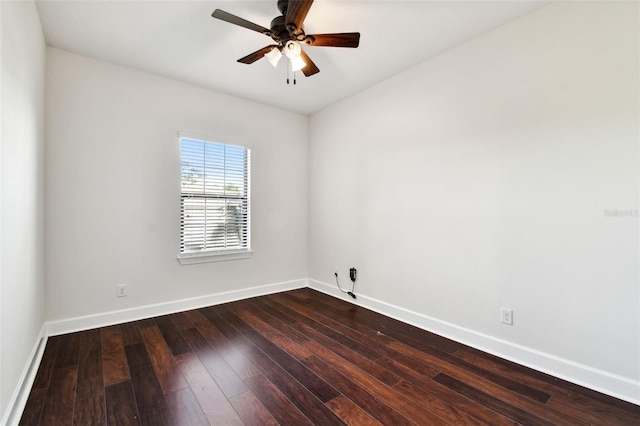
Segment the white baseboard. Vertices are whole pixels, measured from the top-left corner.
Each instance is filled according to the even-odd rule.
[[[46,330],[46,325],[43,324],[33,348],[29,356],[14,392],[9,402],[4,415],[0,421],[0,425],[11,426],[18,425],[23,411],[25,407],[41,361],[47,341]]]
[[[362,295],[358,295],[356,300],[342,293],[333,285],[310,279],[308,281],[308,287],[347,301],[447,338],[508,360],[559,378],[635,404],[640,405],[640,382],[566,359],[510,342],[449,323],[400,307]]]
[[[307,279],[300,279],[290,281],[225,292],[150,305],[66,319],[47,322],[47,335],[52,336],[90,329],[163,315],[215,305],[253,297],[290,290],[307,287]]]
[[[47,338],[51,336],[96,328],[116,324],[184,311],[279,292],[307,287],[307,279],[299,279],[290,281],[208,295],[128,309],[72,318],[56,321],[46,322],[43,326],[13,395],[1,420],[0,425],[7,426],[18,425],[24,409],[40,363],[45,349]]]
[[[0,424],[10,426],[17,425],[24,409],[43,354],[48,336],[68,333],[179,312],[269,294],[301,288],[308,287],[372,310],[483,351],[568,381],[635,404],[640,405],[640,382],[503,340],[452,324],[362,295],[355,300],[344,294],[330,284],[308,279],[300,279],[290,281],[157,304],[44,323],[18,384]]]

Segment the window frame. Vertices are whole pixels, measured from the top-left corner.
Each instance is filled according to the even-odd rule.
[[[210,262],[224,261],[250,258],[253,253],[251,242],[251,147],[243,145],[224,142],[220,142],[219,139],[205,138],[191,134],[179,133],[178,141],[180,154],[180,170],[179,174],[180,190],[180,202],[179,253],[177,258],[181,265],[186,265]],[[215,248],[196,251],[183,252],[184,226],[184,202],[186,198],[219,199],[224,200],[234,198],[232,197],[222,196],[204,192],[201,197],[194,197],[193,192],[187,198],[183,189],[183,170],[185,158],[183,152],[183,140],[187,139],[194,142],[208,143],[220,147],[226,147],[239,148],[243,150],[246,157],[244,172],[246,184],[246,197],[243,195],[239,198],[244,201],[246,199],[246,247],[238,248]]]

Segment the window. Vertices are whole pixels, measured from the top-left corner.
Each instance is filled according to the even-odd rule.
[[[243,147],[210,142],[181,136],[181,220],[180,259],[181,263],[191,263],[247,257],[250,253],[250,151]],[[212,257],[203,261],[204,256]]]

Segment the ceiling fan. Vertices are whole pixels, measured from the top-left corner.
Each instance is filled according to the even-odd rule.
[[[277,6],[282,15],[271,20],[270,29],[261,26],[221,10],[217,9],[212,13],[212,17],[264,34],[272,38],[275,43],[262,48],[238,60],[239,63],[251,64],[264,57],[275,67],[283,54],[290,60],[293,72],[299,70],[307,77],[318,73],[319,69],[301,47],[302,44],[310,46],[344,47],[357,48],[359,44],[360,33],[356,32],[346,33],[318,34],[308,35],[304,33],[303,24],[306,16],[314,0],[277,0]]]

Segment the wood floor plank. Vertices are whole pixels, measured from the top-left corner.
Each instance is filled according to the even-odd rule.
[[[468,363],[503,376],[508,376],[516,380],[526,384],[533,388],[539,388],[543,391],[553,396],[563,389],[558,386],[558,379],[552,377],[545,374],[511,362],[503,359],[500,359],[489,354],[481,352],[472,348],[466,348],[463,350],[456,352],[455,357],[460,359]],[[554,390],[552,395],[552,389]]]
[[[421,407],[410,401],[389,387],[345,360],[317,343],[312,341],[307,344],[308,348],[314,352],[316,356],[349,379],[358,385],[366,389],[377,398],[389,405],[391,405],[398,411],[410,420],[418,424],[434,424],[432,425],[446,424],[447,422]]]
[[[172,420],[174,425],[191,425],[195,426],[202,425],[209,425],[209,422],[192,391],[189,387],[187,387],[167,394],[167,401],[170,411]]]
[[[105,401],[107,417],[107,424],[110,426],[133,426],[140,425],[140,421],[135,398],[131,381],[124,381],[105,387]]]
[[[202,410],[211,425],[242,425],[241,420],[227,398],[210,375],[197,356],[193,353],[186,353],[177,357],[177,362]]]
[[[191,351],[191,348],[170,318],[166,317],[156,317],[156,323],[166,342],[174,356],[177,356]]]
[[[229,400],[241,419],[242,424],[249,426],[277,426],[278,422],[251,391],[248,391],[235,396]]]
[[[125,352],[130,370],[130,372],[144,368],[152,368],[151,360],[144,345],[141,339],[140,343],[133,344],[125,346]]]
[[[170,425],[170,411],[159,383],[152,368],[147,367],[135,370],[131,374],[137,408],[141,424],[151,426]]]
[[[305,288],[49,338],[21,419],[21,425],[201,425],[283,425],[380,424],[396,426],[454,424],[504,426],[514,424],[640,426],[640,407],[501,359],[323,293]]]
[[[274,315],[269,306],[258,300],[256,303],[256,308],[251,312],[261,320],[268,324],[292,341],[300,345],[302,345],[308,341],[308,337],[288,326],[292,321],[283,321],[283,318]]]
[[[80,334],[78,333],[72,333],[61,336],[60,343],[54,366],[55,369],[70,367],[77,367],[79,354]]]
[[[246,391],[247,389],[243,381],[220,355],[211,350],[211,346],[209,344],[196,329],[189,329],[182,332],[186,340],[191,346],[198,356],[200,360],[227,398],[229,398]]]
[[[329,349],[348,361],[355,365],[377,379],[389,386],[392,386],[400,381],[400,378],[394,373],[377,364],[376,362],[366,358],[330,338],[305,324],[296,323],[291,325],[299,331],[304,333],[311,338],[311,342],[316,342]]]
[[[379,400],[372,395],[366,390],[339,373],[315,356],[303,360],[306,365],[320,376],[330,383],[345,396],[355,403],[383,424],[388,425],[403,426],[412,424],[408,419],[400,414],[392,408]]]
[[[63,336],[53,336],[48,338],[46,343],[45,350],[36,375],[32,389],[46,389],[49,385],[54,369],[59,346]]]
[[[396,340],[422,348],[431,348],[439,350],[446,353],[453,353],[465,346],[440,336],[431,333],[427,333],[419,328],[385,316],[376,312],[364,308],[352,309],[350,305],[334,298],[316,291],[311,290],[315,299],[337,308],[335,312],[340,315],[350,318],[357,318],[359,322],[368,326]]]
[[[131,344],[141,343],[141,337],[139,333],[138,328],[139,322],[133,321],[134,322],[129,322],[121,324],[120,326],[122,334],[123,340],[124,345],[133,345]]]
[[[306,306],[316,312],[341,324],[354,330],[363,335],[370,336],[374,336],[376,340],[378,340],[384,344],[386,344],[393,340],[392,338],[382,333],[376,328],[365,322],[359,320],[353,315],[345,314],[345,310],[329,305],[318,299],[312,298]]]
[[[317,310],[313,308],[313,300],[310,300],[306,303],[295,302],[297,299],[289,293],[285,293],[281,296],[289,300],[294,304],[287,306],[294,307],[296,311],[318,322],[331,329],[367,346],[377,352],[384,347],[391,339],[367,327],[361,332],[347,325],[345,320],[341,322],[322,314],[322,310]]]
[[[246,361],[241,355],[235,346],[231,345],[224,335],[199,311],[192,311],[190,317],[190,321],[212,347],[236,373],[242,380],[258,373],[258,370],[251,363]]]
[[[163,336],[157,326],[140,328],[140,333],[158,380],[165,394],[173,393],[188,386]]]
[[[69,425],[73,424],[73,417],[75,401],[75,395],[77,379],[77,366],[56,368],[53,373],[50,386],[49,386],[42,413],[40,423],[44,425]]]
[[[515,421],[521,424],[552,425],[554,424],[530,413],[511,405],[458,380],[442,373],[432,379],[435,381],[475,401],[507,416],[511,418]]]
[[[336,390],[308,369],[295,358],[256,330],[253,329],[244,333],[247,338],[257,347],[283,368],[318,398],[323,402],[333,399],[338,395]],[[297,346],[295,343],[289,341],[284,347],[290,347]],[[234,320],[235,325],[242,320],[238,315]],[[311,352],[304,349],[305,356],[301,357],[311,356]],[[251,319],[251,316],[245,312],[243,316]],[[283,335],[278,335],[283,339],[277,339],[281,341],[285,339]],[[235,315],[228,312],[226,313],[229,315]]]
[[[241,331],[237,329],[222,317],[216,306],[200,309],[197,311],[201,314],[222,333],[226,340],[239,350],[241,350],[248,345],[252,344],[242,335]]]
[[[578,394],[575,394],[571,396],[561,395],[557,397],[553,397],[546,406],[550,409],[554,409],[563,412],[576,419],[591,424],[597,424],[601,422],[603,418],[606,418],[608,424],[640,425],[640,415],[637,414],[635,409],[623,410],[618,409],[615,405],[604,403],[594,398]]]
[[[73,425],[84,425],[89,424],[96,425],[106,425],[106,418],[104,388],[103,381],[101,339],[99,330],[92,330],[81,333],[80,337],[77,384],[74,407]]]
[[[341,420],[307,389],[287,373],[277,364],[255,347],[250,356],[261,370],[265,377],[301,411],[306,416],[316,424],[335,425],[345,424]]]
[[[65,338],[64,336],[53,336],[47,339],[44,352],[25,407],[20,423],[22,425],[37,425],[40,420],[48,390],[53,374],[55,367],[56,359],[61,340]]]
[[[121,327],[117,326],[111,326],[100,329],[102,354],[103,380],[105,387],[118,383],[126,381],[130,381],[129,367],[127,361]]]
[[[361,425],[366,426],[381,426],[382,424],[376,420],[350,400],[341,395],[327,402],[327,406],[333,411],[347,424],[351,426]]]
[[[236,347],[228,342],[219,349],[220,355],[224,360],[242,380],[257,374],[260,372],[251,362],[246,359]]]
[[[287,397],[282,394],[279,389],[274,386],[272,382],[267,379],[261,374],[249,378],[245,381],[248,387],[257,398],[269,411],[276,420],[278,422],[283,425],[314,425]]]
[[[487,424],[494,426],[505,426],[513,423],[513,421],[486,407],[449,389],[430,379],[438,374],[433,374],[433,369],[410,359],[402,354],[396,353],[393,359],[385,357],[377,361],[382,364],[386,365],[405,380],[395,386],[401,386],[398,390],[412,396],[412,398],[429,400],[434,397],[454,407],[456,411],[462,411],[467,413]],[[405,383],[410,383],[414,387],[408,387]],[[426,368],[427,374],[423,373]]]
[[[285,298],[277,295],[271,295],[271,299],[272,306],[277,306],[285,312],[289,314],[293,313],[300,323],[305,325],[319,332],[354,351],[367,359],[374,360],[382,355],[373,349],[343,334],[312,319],[307,317],[302,313],[295,311],[296,305]]]
[[[410,383],[405,381],[401,381],[392,388],[411,400],[432,412],[442,419],[447,421],[452,424],[477,425],[483,425],[486,423],[472,416],[465,411],[453,405],[442,400]]]
[[[269,341],[257,332],[247,332],[247,337],[263,352],[280,366],[321,401],[325,402],[338,396],[338,392],[331,386],[308,369],[304,365]]]
[[[244,380],[255,395],[270,411],[277,420],[285,418],[287,422],[292,421],[283,412],[273,412],[283,405],[282,397],[298,410],[323,424],[344,424],[341,420],[307,389],[294,379],[280,366],[251,343],[244,333],[256,333],[253,329],[234,315],[223,306],[210,309],[208,317],[216,321],[216,325],[230,341],[239,345],[238,349],[260,369],[262,373]],[[270,389],[270,393],[277,391],[275,395],[276,399],[271,399],[269,394],[264,393],[264,389]]]
[[[469,348],[455,355],[468,362],[481,367],[486,370],[490,370],[502,375],[507,375],[532,387],[538,387],[553,396],[547,405],[588,423],[597,423],[603,414],[617,422],[631,424],[636,420],[640,425],[640,407],[600,394],[585,389],[579,386],[560,381],[553,377],[501,359],[489,354],[485,354],[471,348]],[[596,417],[592,414],[593,410],[599,413]]]
[[[340,425],[345,423],[323,404],[321,400],[306,387],[288,373],[284,366],[275,361],[258,347],[254,345],[245,347],[242,352],[246,354],[262,372],[266,378],[304,414],[315,422],[322,424]],[[249,327],[242,321],[225,308],[221,308],[223,316],[230,324],[242,330],[249,340],[264,341],[258,337],[258,333]],[[337,396],[336,391],[331,388],[322,390],[323,395],[330,391]],[[297,362],[292,357],[286,358]],[[321,379],[314,375],[319,381]]]
[[[22,416],[19,422],[19,425],[28,426],[35,426],[39,424],[47,394],[47,388],[32,389],[25,405]]]
[[[257,306],[263,311],[267,313],[273,317],[278,319],[281,323],[289,324],[297,322],[297,320],[291,317],[284,315],[278,310],[274,308],[268,304],[266,299],[260,299],[256,301]]]
[[[299,360],[312,356],[312,355],[309,351],[299,344],[285,336],[280,330],[283,329],[276,329],[265,322],[251,312],[244,310],[234,310],[234,313],[253,328],[283,350],[295,358]]]
[[[159,382],[156,376],[150,359],[146,351],[144,344],[139,343],[131,345],[126,345],[125,349],[127,356],[128,363],[131,369],[131,378],[139,417],[141,425],[157,426],[170,424],[170,411],[166,399]]]
[[[438,356],[460,369],[463,369],[486,379],[503,387],[537,402],[544,404],[550,399],[550,395],[543,391],[511,378],[483,368],[475,364],[467,362],[452,355],[447,354]],[[433,354],[433,350],[428,352]]]
[[[193,326],[182,329],[182,331],[191,328],[197,329],[204,338],[211,344],[214,349],[219,350],[228,346],[228,343],[220,331],[203,315],[197,311],[192,311],[188,313],[189,324]]]
[[[196,311],[185,311],[168,315],[169,319],[173,322],[174,326],[180,331],[185,330],[191,328],[196,328],[196,324],[193,320],[193,316],[195,315]]]
[[[275,318],[269,313],[261,309],[254,309],[251,313],[265,323],[268,324],[279,333],[298,345],[298,347],[304,348],[304,344],[309,341],[309,337],[301,333],[297,330],[291,327],[291,323],[280,321],[280,318]],[[307,357],[305,352],[301,357],[303,358]]]
[[[308,293],[300,290],[305,290],[303,289],[299,289],[295,291],[286,292],[282,292],[281,294],[286,295],[298,301],[302,302],[307,303],[313,300],[313,294]]]
[[[376,360],[376,363],[382,367],[390,371],[393,371],[396,376],[406,379],[408,370],[412,372],[411,376],[418,375],[422,378],[431,378],[438,374],[440,371],[417,361],[405,355],[398,352],[390,352],[390,353]]]
[[[560,424],[583,424],[585,423],[548,406],[514,393],[498,385],[464,370],[458,368],[447,361],[428,353],[424,352],[400,342],[394,342],[387,345],[391,348],[431,367],[435,368],[464,383],[468,384],[485,393],[493,396],[501,400],[508,401],[514,406],[531,413],[548,421]]]

